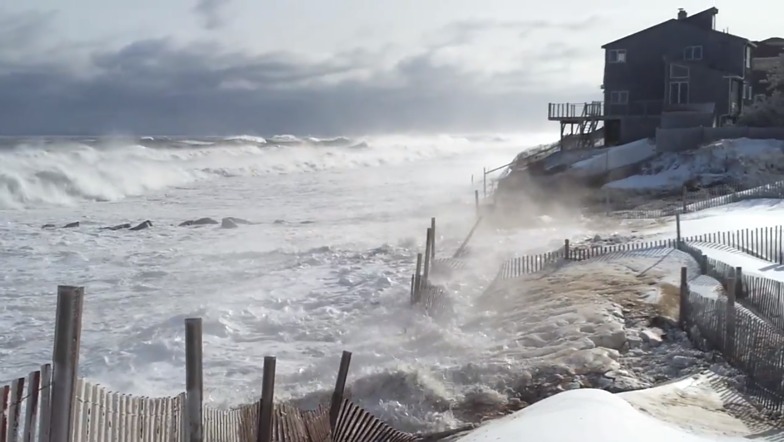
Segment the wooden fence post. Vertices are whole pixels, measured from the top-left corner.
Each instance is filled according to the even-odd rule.
[[[411,277],[410,298],[410,305],[416,304],[415,303],[415,281],[416,277],[413,273]]]
[[[257,442],[272,442],[272,434],[274,403],[274,391],[276,364],[276,357],[265,356],[263,369],[262,392],[258,420]]]
[[[185,408],[186,414],[187,442],[203,442],[204,438],[203,429],[203,375],[202,370],[203,366],[202,349],[202,318],[185,318],[186,344],[186,403]]]
[[[707,255],[703,254],[701,254],[700,265],[700,270],[702,275],[704,275],[708,274],[708,259]]]
[[[689,293],[687,273],[687,267],[681,267],[680,282],[679,316],[678,320],[679,326],[682,330],[686,330],[688,325],[688,299]]]
[[[682,234],[681,236],[681,231],[680,214],[676,214],[676,243],[676,247],[679,251],[680,250],[682,249],[681,244]]]
[[[735,306],[736,296],[735,298],[737,280],[733,277],[728,278],[727,300],[725,318],[725,348],[730,360],[734,359],[736,354],[735,349],[735,339],[736,335],[735,318]]]
[[[564,243],[564,247],[565,259],[568,260],[570,259],[570,244],[569,239],[565,239]]]
[[[426,243],[424,259],[423,278],[424,284],[428,284],[429,280],[431,261],[431,251],[430,247],[432,238],[432,232],[430,228],[428,228],[426,234]]]
[[[739,266],[735,268],[736,289],[734,293],[735,293],[735,299],[742,299],[745,295],[743,288],[743,278],[742,280],[743,273],[742,268],[743,267]]]
[[[480,208],[479,191],[477,190],[475,190],[475,198],[476,214],[478,218],[480,215]]]
[[[431,217],[431,259],[435,260],[436,240],[436,219],[435,217]]]
[[[330,426],[333,437],[335,437],[334,432],[336,426],[339,413],[342,404],[347,376],[351,359],[352,353],[347,351],[343,351],[342,355],[335,387],[332,398],[330,412]]]
[[[419,301],[421,285],[422,283],[421,273],[422,269],[422,257],[423,259],[422,253],[418,253],[417,255],[416,268],[414,290],[414,297],[415,303]]]
[[[56,323],[52,364],[51,413],[49,418],[50,428],[50,442],[70,442],[75,402],[75,386],[78,374],[78,369],[84,289],[83,287],[65,286],[57,286],[57,296]]]

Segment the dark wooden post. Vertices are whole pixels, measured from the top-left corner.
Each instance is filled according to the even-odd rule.
[[[436,219],[435,217],[431,217],[431,259],[435,259],[436,243]]]
[[[272,442],[272,434],[274,403],[274,391],[276,364],[276,357],[266,356],[265,355],[263,369],[262,391],[258,417],[258,423],[257,438],[256,442]]]
[[[330,412],[330,426],[334,438],[334,432],[343,400],[346,381],[352,354],[351,352],[343,351],[342,355],[335,387],[332,397]]]
[[[687,274],[687,267],[681,267],[680,282],[679,316],[678,322],[681,329],[686,330],[688,325],[688,301],[689,292]]]
[[[185,322],[186,342],[186,414],[187,442],[204,442],[203,421],[203,384],[202,329],[202,318],[186,318]]]
[[[423,279],[423,283],[426,285],[429,281],[431,260],[431,250],[432,232],[430,228],[428,228],[426,234],[426,243],[424,259]]]
[[[415,303],[419,301],[420,293],[422,282],[421,274],[422,270],[422,259],[423,257],[421,253],[418,253],[417,256],[416,266],[414,294],[414,299]]]
[[[479,195],[479,191],[477,190],[475,190],[475,201],[476,213],[477,217],[480,216],[480,208]]]
[[[54,343],[52,362],[51,412],[50,421],[50,442],[69,442],[71,433],[75,400],[75,384],[77,379],[80,348],[80,341],[84,292],[84,287],[66,286],[57,286],[57,301]]]
[[[566,260],[569,260],[570,258],[570,244],[569,239],[565,239],[564,244],[564,255]]]
[[[725,321],[725,346],[726,352],[732,361],[734,359],[736,354],[735,349],[735,339],[736,335],[735,320],[735,306],[736,296],[735,298],[737,280],[733,277],[728,278],[727,299]]]
[[[676,247],[678,250],[682,250],[681,243],[682,238],[681,231],[680,214],[676,214],[676,243]]]
[[[736,289],[735,292],[735,299],[742,299],[745,295],[743,288],[743,274],[742,267],[739,266],[735,268]]]
[[[410,303],[411,305],[415,304],[415,282],[416,276],[412,273],[411,279],[410,298]]]
[[[700,265],[700,270],[702,275],[704,275],[708,274],[708,259],[707,255],[703,254],[701,254]]]

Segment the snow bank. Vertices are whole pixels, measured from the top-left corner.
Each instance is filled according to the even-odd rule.
[[[679,190],[687,181],[694,180],[704,185],[725,181],[757,184],[772,179],[784,173],[784,142],[777,140],[760,140],[741,138],[732,140],[722,140],[708,145],[695,151],[676,153],[662,153],[645,166],[643,173],[608,183],[603,187],[608,189],[623,190],[658,191],[670,191]]]
[[[630,143],[605,149],[592,157],[575,163],[570,168],[581,175],[591,175],[604,173],[611,170],[636,164],[651,158],[656,154],[655,147],[655,143],[649,139],[642,139]]]
[[[508,442],[528,441],[533,442],[610,442],[618,441],[653,442],[669,441],[692,442],[730,442],[747,440],[740,437],[709,435],[702,435],[648,415],[634,408],[631,403],[620,396],[596,389],[582,389],[560,393],[513,414],[486,424],[458,440],[462,442],[483,442],[487,441]],[[660,413],[665,413],[669,403],[662,403],[656,407]],[[639,396],[645,393],[637,393],[632,399],[638,402],[646,402]],[[678,413],[683,408],[673,407],[671,413]],[[694,413],[704,419],[709,413]]]

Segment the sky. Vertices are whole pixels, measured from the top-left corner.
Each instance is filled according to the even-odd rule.
[[[692,14],[713,6],[720,8],[716,27],[754,40],[784,34],[774,17],[784,15],[784,3],[779,0],[649,1],[614,0],[521,2],[516,0],[114,0],[29,0],[0,3],[0,135],[121,134],[219,135],[232,134],[363,135],[381,133],[486,133],[554,130],[546,118],[547,103],[601,99],[603,44],[673,17],[681,6]]]

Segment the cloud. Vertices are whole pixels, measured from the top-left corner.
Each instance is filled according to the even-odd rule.
[[[536,32],[549,30],[568,31],[580,31],[589,29],[601,23],[600,16],[592,15],[577,21],[520,20],[505,20],[481,19],[463,20],[451,23],[443,28],[439,36],[442,40],[442,45],[460,45],[475,42],[478,37],[486,33],[501,32],[513,32],[520,38],[525,38]]]
[[[198,0],[197,4],[194,7],[194,11],[201,16],[204,22],[204,27],[211,30],[223,27],[225,23],[222,13],[224,8],[229,4],[231,0]]]
[[[534,62],[546,48],[534,48],[511,69],[487,70],[464,60],[443,60],[437,47],[427,47],[388,64],[385,52],[353,49],[316,59],[284,52],[253,54],[228,50],[214,43],[179,45],[167,38],[139,40],[118,49],[94,51],[88,60],[90,69],[76,73],[66,64],[15,64],[0,73],[0,134],[90,134],[112,132],[147,134],[186,134],[197,135],[252,133],[267,135],[278,133],[326,135],[408,132],[541,130],[546,124],[546,102],[591,99],[596,93],[589,78],[587,88],[577,84],[547,84],[549,78],[574,78],[570,70],[577,69],[572,58]],[[559,45],[555,48],[570,56],[569,46]]]

